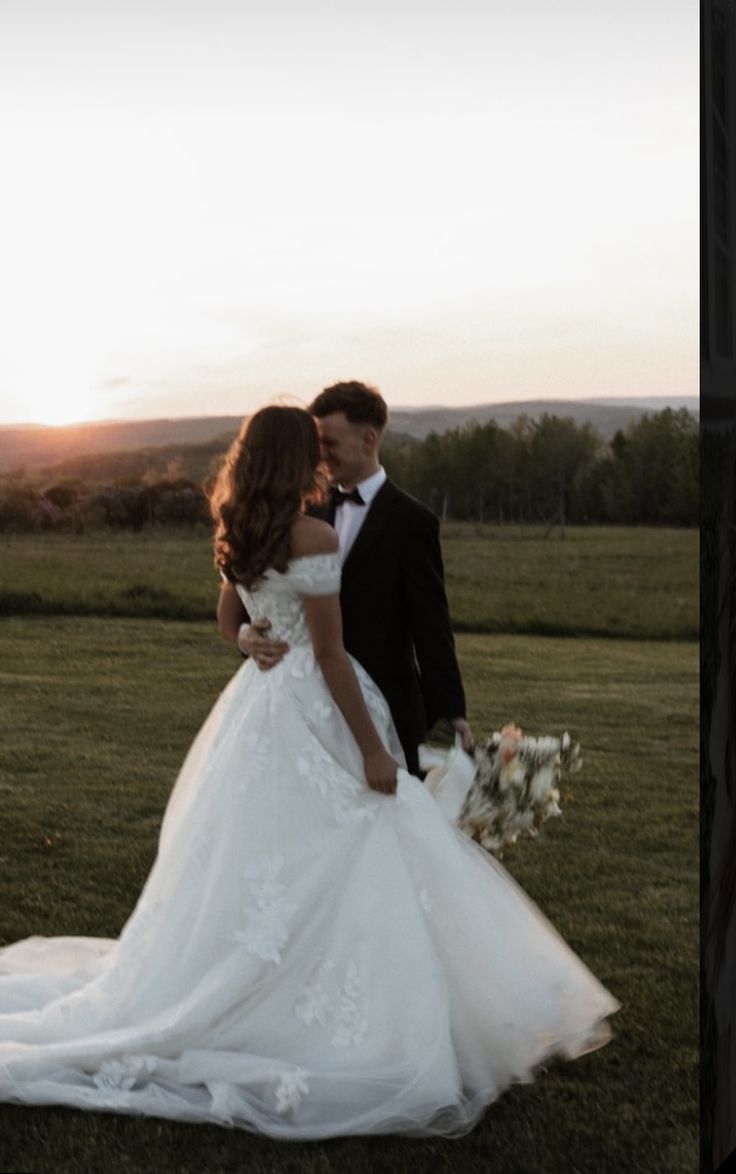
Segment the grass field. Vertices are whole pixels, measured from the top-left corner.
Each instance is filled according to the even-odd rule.
[[[680,629],[678,642],[460,633],[457,644],[474,725],[479,735],[513,718],[531,733],[570,729],[583,742],[584,769],[563,797],[564,817],[547,825],[540,842],[520,844],[504,863],[587,963],[623,1004],[610,1046],[573,1064],[553,1066],[533,1085],[509,1090],[468,1137],[457,1141],[374,1139],[286,1145],[228,1130],[51,1109],[30,1110],[0,1105],[0,1170],[17,1174],[80,1174],[105,1169],[124,1174],[163,1170],[180,1174],[437,1172],[468,1171],[472,1174],[626,1174],[630,1171],[690,1174],[697,1169],[698,941],[697,646]],[[2,843],[0,940],[7,942],[31,933],[115,935],[130,913],[154,856],[160,817],[187,745],[237,663],[233,651],[219,640],[213,623],[150,619],[21,615],[0,621]],[[3,565],[3,585],[13,581],[19,590],[115,592],[118,577],[128,585],[145,575],[173,592],[211,589],[206,544],[176,538],[166,547],[152,543],[147,565],[144,540],[118,543],[118,568],[109,573],[110,538],[98,548],[86,541],[78,570],[63,540],[44,548],[38,539],[5,544],[25,565]],[[486,607],[478,540],[466,529],[446,536],[451,583],[474,567],[466,598]],[[684,613],[696,600],[685,555],[693,537],[676,535],[671,557],[650,552],[670,584],[661,601],[685,598]],[[577,580],[599,573],[593,593],[599,612],[606,612],[608,563],[581,539]],[[509,595],[521,558],[517,544],[507,560],[493,556]],[[566,542],[547,540],[548,559],[576,557],[572,535]],[[634,608],[638,595],[630,568],[618,568]],[[630,556],[641,569],[649,566],[644,543]],[[549,613],[566,614],[567,599],[549,600]],[[527,605],[535,594],[531,577],[522,588]],[[501,538],[487,536],[488,550],[501,550]]]
[[[569,528],[563,541],[555,531],[545,538],[543,529],[447,524],[442,537],[451,612],[457,631],[689,640],[698,637],[698,536],[695,530]],[[140,534],[39,535],[0,535],[0,614],[79,614],[204,620],[212,615],[218,588],[208,534],[145,531]]]

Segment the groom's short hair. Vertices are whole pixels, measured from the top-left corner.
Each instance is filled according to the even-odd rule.
[[[315,418],[322,418],[336,412],[343,412],[350,424],[366,424],[375,428],[380,432],[385,428],[388,417],[388,411],[386,403],[378,390],[370,385],[355,381],[337,383],[325,389],[314,399],[308,410]]]

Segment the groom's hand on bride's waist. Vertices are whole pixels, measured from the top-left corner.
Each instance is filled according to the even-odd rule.
[[[237,641],[240,651],[249,658],[253,659],[259,669],[266,670],[272,668],[280,662],[289,650],[289,646],[287,642],[270,638],[265,634],[271,629],[271,622],[266,617],[246,624],[242,624],[239,630]]]

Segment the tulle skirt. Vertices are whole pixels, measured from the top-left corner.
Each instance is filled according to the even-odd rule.
[[[221,695],[190,749],[164,816],[157,860],[120,939],[30,938],[0,951],[0,1101],[49,1104],[237,1126],[287,1140],[376,1133],[457,1135],[471,1129],[485,1109],[512,1081],[528,1081],[539,1064],[555,1055],[573,1058],[606,1042],[616,1002],[500,865],[449,824],[421,782],[400,770],[397,797],[375,794],[364,784],[358,750],[308,648],[294,648],[279,666],[266,674],[247,661]],[[385,701],[365,673],[355,666],[372,715],[393,753],[401,754]]]

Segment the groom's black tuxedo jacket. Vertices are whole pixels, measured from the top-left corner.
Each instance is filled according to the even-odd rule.
[[[438,520],[432,512],[387,480],[377,493],[344,564],[340,594],[345,649],[362,664],[386,697],[412,774],[418,771],[417,747],[437,719],[465,716],[465,698],[455,652],[444,582]],[[313,511],[334,523],[334,507]]]

